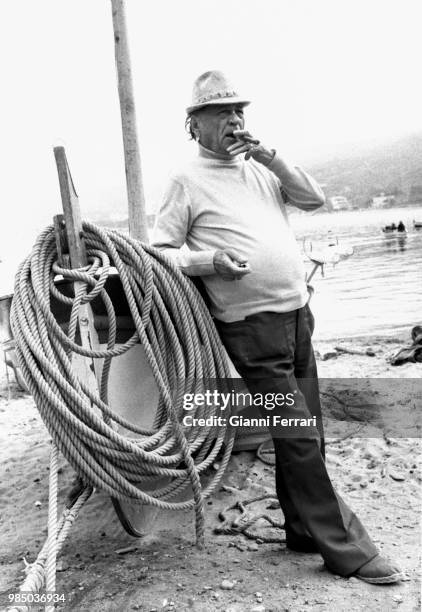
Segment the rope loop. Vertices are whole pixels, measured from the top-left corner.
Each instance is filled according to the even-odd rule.
[[[204,391],[208,379],[223,380],[231,376],[227,359],[210,315],[194,286],[163,253],[122,233],[84,222],[83,230],[88,260],[87,266],[79,269],[66,269],[59,265],[53,226],[46,228],[38,238],[30,254],[22,263],[17,272],[11,314],[11,323],[16,343],[17,358],[25,380],[54,443],[73,467],[85,484],[102,489],[114,498],[153,505],[165,509],[184,510],[195,508],[198,540],[203,536],[203,499],[214,491],[228,463],[233,443],[233,429],[223,426],[183,428],[184,394]],[[155,410],[154,426],[148,431],[124,419],[108,405],[107,384],[112,359],[126,352],[140,342],[157,385],[160,399],[157,407],[142,406],[142,410]],[[102,347],[82,347],[78,340],[78,318],[81,307],[101,300],[107,316],[108,340]],[[134,330],[130,338],[121,344],[116,343],[118,319],[106,284],[117,274],[128,305]],[[72,364],[73,354],[102,360],[102,375],[99,393],[78,375]],[[70,313],[67,325],[60,324],[52,307],[53,302],[59,303]],[[218,472],[204,484],[204,474],[219,453],[223,454]],[[189,413],[195,416],[214,416],[220,407],[198,407]],[[63,291],[63,283],[57,283],[58,275],[75,286],[73,295]],[[164,476],[170,481],[153,491],[147,483]],[[190,487],[192,493],[180,502],[174,499]]]

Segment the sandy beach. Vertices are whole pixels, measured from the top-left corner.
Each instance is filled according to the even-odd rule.
[[[405,581],[397,585],[380,587],[364,583],[355,578],[344,579],[327,572],[319,554],[296,553],[286,550],[283,543],[256,542],[240,534],[217,535],[213,531],[219,524],[218,513],[235,502],[274,492],[273,467],[263,464],[251,451],[233,455],[219,491],[206,504],[207,527],[206,550],[200,551],[194,545],[193,513],[159,513],[151,527],[151,532],[141,539],[132,538],[124,532],[107,497],[97,491],[84,507],[71,532],[58,561],[57,592],[65,594],[65,601],[56,609],[94,612],[125,610],[157,611],[242,612],[324,610],[399,610],[403,612],[419,610],[420,574],[420,438],[368,437],[365,428],[358,435],[328,440],[327,463],[335,486],[360,517],[383,554],[399,563],[405,573]],[[1,546],[0,609],[7,609],[9,594],[16,593],[24,577],[24,562],[34,561],[45,539],[48,502],[49,437],[30,396],[11,383],[9,400],[3,367],[0,396],[0,520]],[[386,378],[415,379],[421,376],[422,364],[388,365],[386,357],[408,343],[408,337],[390,337],[355,338],[340,344],[351,350],[366,351],[370,346],[375,356],[344,354],[324,359],[331,346],[316,342],[320,378]],[[73,479],[73,471],[61,457],[59,474],[60,508]],[[275,502],[268,499],[254,505],[254,512],[265,512],[281,522],[283,515]],[[270,528],[261,520],[255,528],[257,535],[283,537],[283,531]],[[402,392],[394,399],[397,410],[413,401],[410,384],[408,394]],[[323,395],[323,404],[329,419],[336,400]]]

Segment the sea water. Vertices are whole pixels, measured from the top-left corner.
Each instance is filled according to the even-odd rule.
[[[409,340],[411,328],[417,324],[422,324],[422,230],[413,229],[413,219],[422,221],[422,207],[399,208],[318,214],[291,215],[290,220],[298,239],[308,252],[310,242],[315,246],[337,243],[342,247],[353,247],[354,253],[350,258],[335,265],[326,264],[323,278],[318,270],[311,283],[316,291],[310,303],[316,319],[314,339],[323,341],[338,340],[359,336],[381,335],[395,337],[408,332]],[[382,233],[382,227],[393,222],[397,225],[402,220],[407,229],[406,233]],[[309,271],[314,267],[308,259],[306,266]]]

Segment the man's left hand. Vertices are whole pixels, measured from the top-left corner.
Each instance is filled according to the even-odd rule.
[[[264,145],[262,145],[258,139],[253,138],[249,131],[240,129],[234,130],[233,134],[238,141],[228,147],[227,146],[227,151],[230,155],[234,156],[245,152],[245,160],[247,160],[251,157],[263,165],[268,166],[274,157],[275,151],[267,149]]]

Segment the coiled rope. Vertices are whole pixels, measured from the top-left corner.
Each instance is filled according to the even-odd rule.
[[[204,538],[204,516],[203,499],[211,495],[221,478],[229,460],[234,438],[233,428],[222,426],[183,428],[182,423],[184,393],[199,393],[209,379],[223,379],[231,377],[227,359],[207,308],[192,283],[182,274],[171,260],[160,252],[121,233],[84,222],[83,231],[89,265],[76,271],[59,266],[54,227],[48,227],[38,238],[31,253],[18,268],[11,314],[11,323],[16,343],[17,358],[25,380],[54,443],[75,470],[85,485],[99,488],[118,500],[129,500],[165,509],[184,510],[195,508],[197,544],[202,545]],[[123,354],[138,342],[142,344],[159,391],[160,398],[152,429],[143,429],[118,416],[107,403],[107,382],[111,359]],[[95,299],[101,297],[108,316],[108,341],[105,349],[86,348],[77,343],[78,313],[81,306]],[[136,330],[125,344],[116,344],[116,315],[105,285],[113,266],[117,269]],[[94,390],[79,377],[72,365],[73,353],[90,358],[103,358],[100,391]],[[51,309],[51,295],[72,309],[66,333],[58,323]],[[74,297],[65,296],[55,284],[57,274],[77,283]],[[211,480],[202,488],[201,478],[223,448],[223,454],[219,468]],[[199,418],[213,416],[220,406],[196,406],[190,413]],[[162,477],[170,477],[170,483],[153,490],[144,490],[138,485]],[[173,500],[190,485],[192,492],[186,501]],[[129,437],[115,430],[119,425],[136,436]],[[151,406],[140,406],[140,410],[151,410]]]

